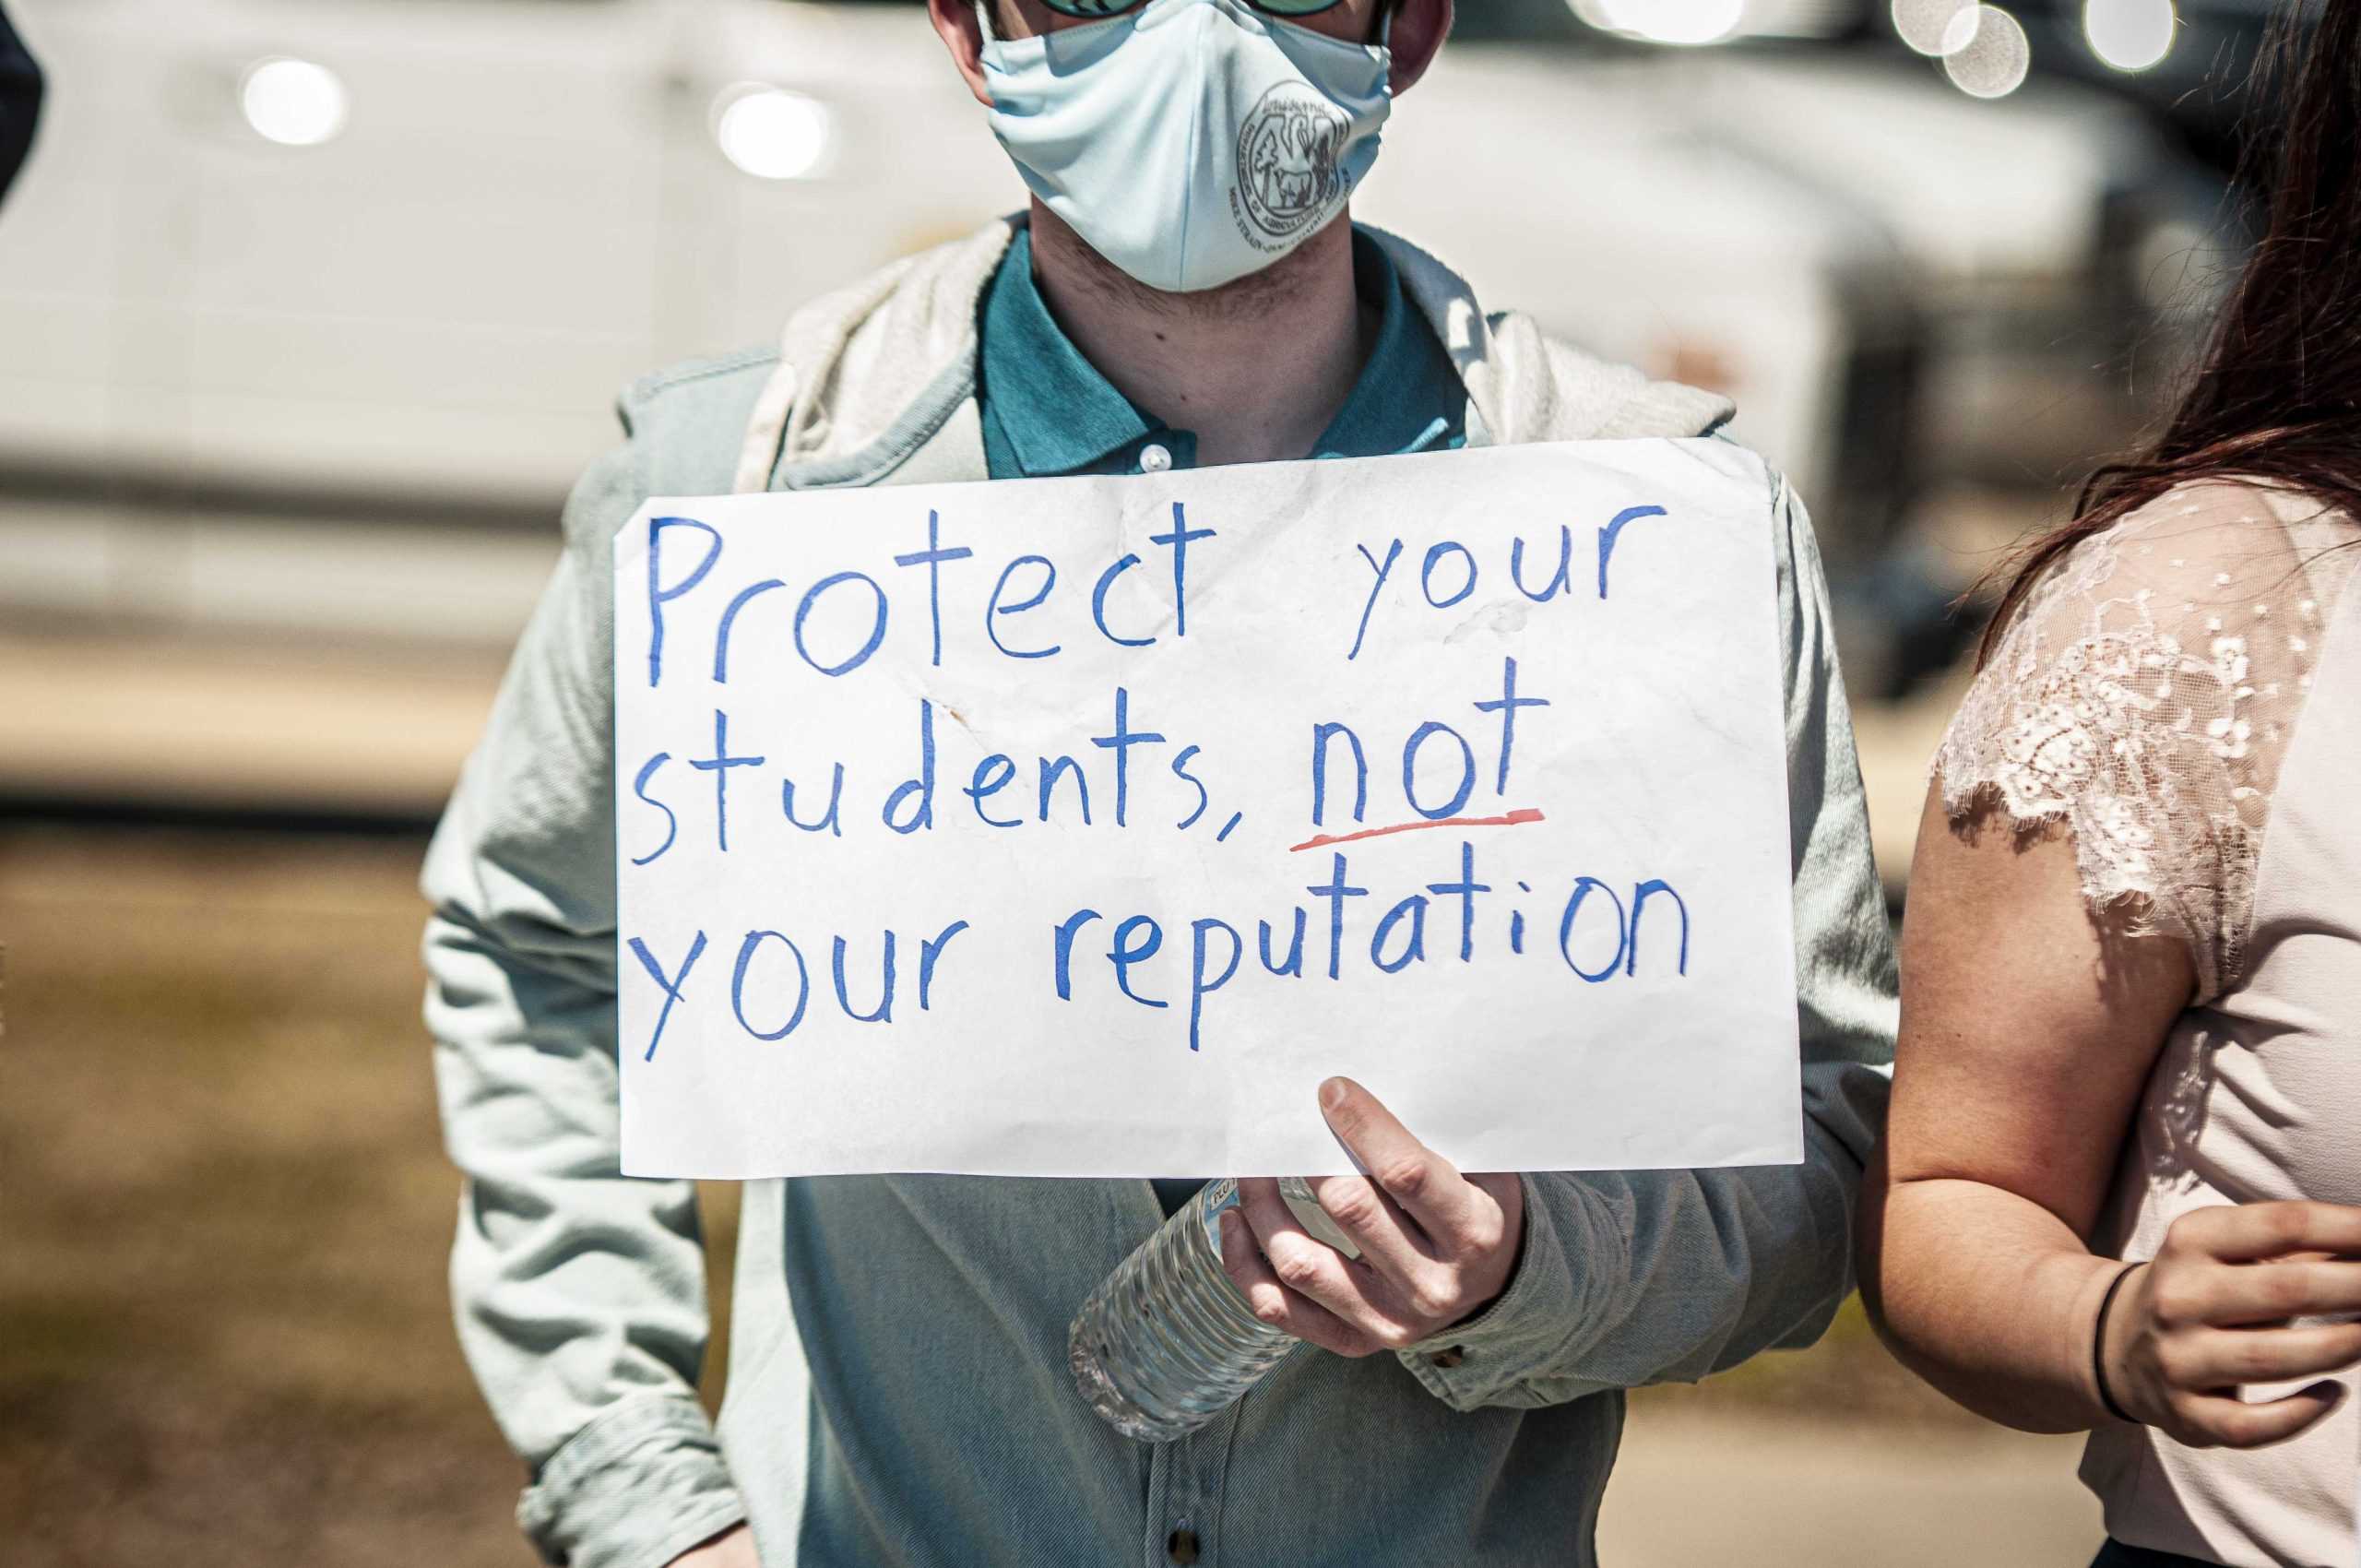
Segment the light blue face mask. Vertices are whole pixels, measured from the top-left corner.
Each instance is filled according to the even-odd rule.
[[[981,60],[993,104],[990,124],[1032,192],[1108,260],[1148,287],[1177,293],[1211,289],[1267,267],[1335,218],[1374,160],[1391,104],[1389,48],[1339,40],[1256,12],[1239,0],[1152,0],[1135,12],[1035,38],[985,41]]]

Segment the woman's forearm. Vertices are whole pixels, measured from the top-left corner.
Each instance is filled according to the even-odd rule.
[[[1902,1359],[1952,1398],[1995,1420],[2037,1432],[2085,1430],[2110,1420],[2092,1368],[2092,1341],[2100,1304],[2121,1265],[2092,1254],[2085,1241],[2104,1211],[2127,1136],[2162,1044],[2191,992],[2193,965],[2185,943],[2125,928],[2120,916],[2094,917],[2085,904],[2070,839],[1977,818],[1953,826],[1938,788],[1929,791],[1916,854],[1902,954],[1904,1004],[1892,1110],[1878,1166],[1865,1190],[1859,1274],[1880,1330]]]
[[[2093,1374],[2092,1337],[2102,1301],[2121,1264],[2092,1255],[2071,1229],[2043,1206],[1998,1187],[1969,1180],[1929,1178],[1893,1183],[1870,1201],[1882,1205],[1882,1221],[1866,1227],[1878,1244],[1864,1260],[1862,1288],[1878,1330],[1898,1358],[1950,1396],[1978,1414],[2021,1430],[2047,1433],[2086,1430],[2108,1420]]]

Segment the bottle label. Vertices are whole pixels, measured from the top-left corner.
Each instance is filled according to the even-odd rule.
[[[1222,1255],[1222,1242],[1219,1220],[1222,1213],[1240,1205],[1240,1196],[1235,1180],[1225,1177],[1213,1182],[1202,1193],[1196,1201],[1202,1206],[1201,1218],[1208,1244],[1216,1259]]]

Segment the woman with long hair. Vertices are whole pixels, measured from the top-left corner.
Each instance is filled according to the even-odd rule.
[[[1866,1194],[1862,1283],[1881,1332],[1904,1360],[1969,1408],[2031,1431],[2091,1431],[2082,1474],[2106,1505],[2108,1564],[2355,1565],[2361,1440],[2352,1396],[2361,1341],[2361,596],[2347,592],[2361,537],[2361,0],[2327,0],[2306,40],[2286,22],[2256,90],[2280,121],[2261,150],[2268,222],[2182,402],[2152,448],[2095,476],[2072,519],[2018,556],[1981,650],[1980,673],[1940,753],[1919,836],[1903,944],[1904,1011],[1884,1171]]]

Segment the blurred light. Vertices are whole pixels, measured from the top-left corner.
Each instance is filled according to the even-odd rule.
[[[809,96],[759,84],[742,84],[724,92],[716,104],[714,134],[722,153],[743,173],[768,180],[789,180],[809,176],[818,169],[828,150],[832,137],[831,116],[825,105]]]
[[[1964,18],[1972,18],[1976,8],[1975,0],[1892,0],[1892,18],[1897,33],[1911,49],[1928,56],[1942,56],[1956,46],[1954,27]]]
[[[2009,12],[1995,6],[1980,5],[1954,18],[1946,38],[1943,60],[1945,72],[1958,89],[1976,98],[1996,99],[2011,93],[2025,81],[2030,66],[2030,42],[2023,27]]]
[[[1845,32],[1857,19],[1861,0],[1719,0],[1710,4],[1693,0],[1676,0],[1668,6],[1653,0],[1565,0],[1577,18],[1590,27],[1652,42],[1679,44],[1717,43],[1743,38],[1833,38]]]
[[[2142,72],[2160,63],[2172,51],[2177,22],[2174,0],[2085,0],[2084,32],[2093,52],[2108,65],[2125,72]]]
[[[248,68],[241,84],[240,103],[247,122],[255,132],[270,141],[290,146],[314,146],[330,140],[345,127],[349,101],[341,79],[323,65],[292,58],[276,57],[260,60]]]
[[[1746,18],[1747,0],[1596,0],[1600,21],[1608,28],[1659,43],[1692,45],[1717,42],[1736,33]]]

